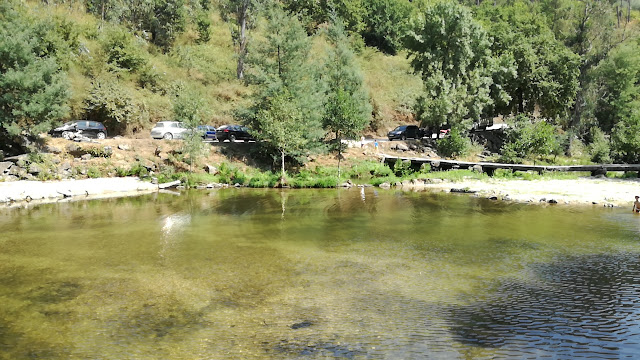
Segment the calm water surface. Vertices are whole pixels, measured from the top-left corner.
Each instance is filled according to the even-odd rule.
[[[531,205],[498,203],[462,195],[366,190],[265,190],[229,189],[216,191],[150,195],[132,198],[54,204],[16,210],[0,209],[0,359],[285,359],[350,358],[357,359],[632,358],[640,354],[640,218],[626,209]]]

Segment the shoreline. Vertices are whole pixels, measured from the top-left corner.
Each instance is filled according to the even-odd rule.
[[[0,207],[20,207],[26,204],[35,205],[67,201],[75,201],[105,198],[134,196],[158,191],[158,185],[143,181],[136,177],[123,177],[121,178],[102,178],[77,180],[73,179],[56,181],[41,181],[27,180],[4,182],[0,182]]]
[[[451,191],[451,188],[461,189],[473,196],[489,198],[496,200],[510,201],[522,203],[539,203],[573,205],[585,205],[611,207],[632,207],[635,195],[640,195],[640,179],[617,179],[584,177],[579,179],[523,180],[494,179],[484,180],[469,180],[439,184],[425,184],[424,188],[439,191]]]
[[[586,178],[559,180],[524,180],[494,179],[480,180],[470,179],[459,181],[406,181],[390,188],[412,191],[460,192],[472,196],[488,198],[493,200],[541,204],[545,203],[569,205],[586,205],[612,207],[631,207],[635,196],[640,194],[640,179]],[[28,180],[7,182],[0,182],[0,207],[20,207],[24,205],[44,204],[65,201],[74,201],[104,198],[133,196],[160,191],[159,186],[135,177],[124,177],[120,178],[106,178],[52,181],[32,181]]]

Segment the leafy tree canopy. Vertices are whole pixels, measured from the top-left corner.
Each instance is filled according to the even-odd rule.
[[[418,99],[417,115],[422,125],[438,126],[447,122],[453,125],[460,124],[465,120],[474,120],[479,118],[486,107],[493,102],[490,96],[490,89],[495,63],[490,50],[491,42],[487,34],[473,18],[469,10],[462,6],[449,2],[442,2],[430,7],[413,21],[406,43],[414,70],[422,76],[425,86],[425,93]]]
[[[0,5],[0,141],[7,152],[19,152],[20,136],[30,137],[50,129],[54,123],[68,113],[67,101],[70,96],[69,85],[65,74],[61,69],[57,62],[55,49],[51,49],[40,32],[48,25],[32,21],[25,15],[17,5],[9,2]]]

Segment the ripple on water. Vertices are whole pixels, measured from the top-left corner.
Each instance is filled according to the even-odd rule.
[[[499,349],[497,353],[505,356],[532,357],[563,354],[572,358],[634,358],[640,351],[640,264],[637,254],[617,254],[567,258],[550,264],[533,265],[534,282],[507,281],[500,286],[491,300],[451,309],[452,333],[459,342],[474,346]]]

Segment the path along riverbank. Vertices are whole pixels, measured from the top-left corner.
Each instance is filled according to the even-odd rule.
[[[640,195],[640,179],[586,178],[563,180],[516,180],[494,179],[476,180],[470,179],[452,182],[448,181],[408,181],[391,187],[408,191],[435,191],[439,192],[462,191],[472,196],[491,198],[497,200],[530,203],[551,203],[575,205],[614,206],[631,207],[635,195]],[[0,206],[22,206],[26,204],[35,204],[109,197],[131,196],[158,191],[158,185],[132,177],[124,178],[108,178],[54,181],[22,181],[0,182]]]

